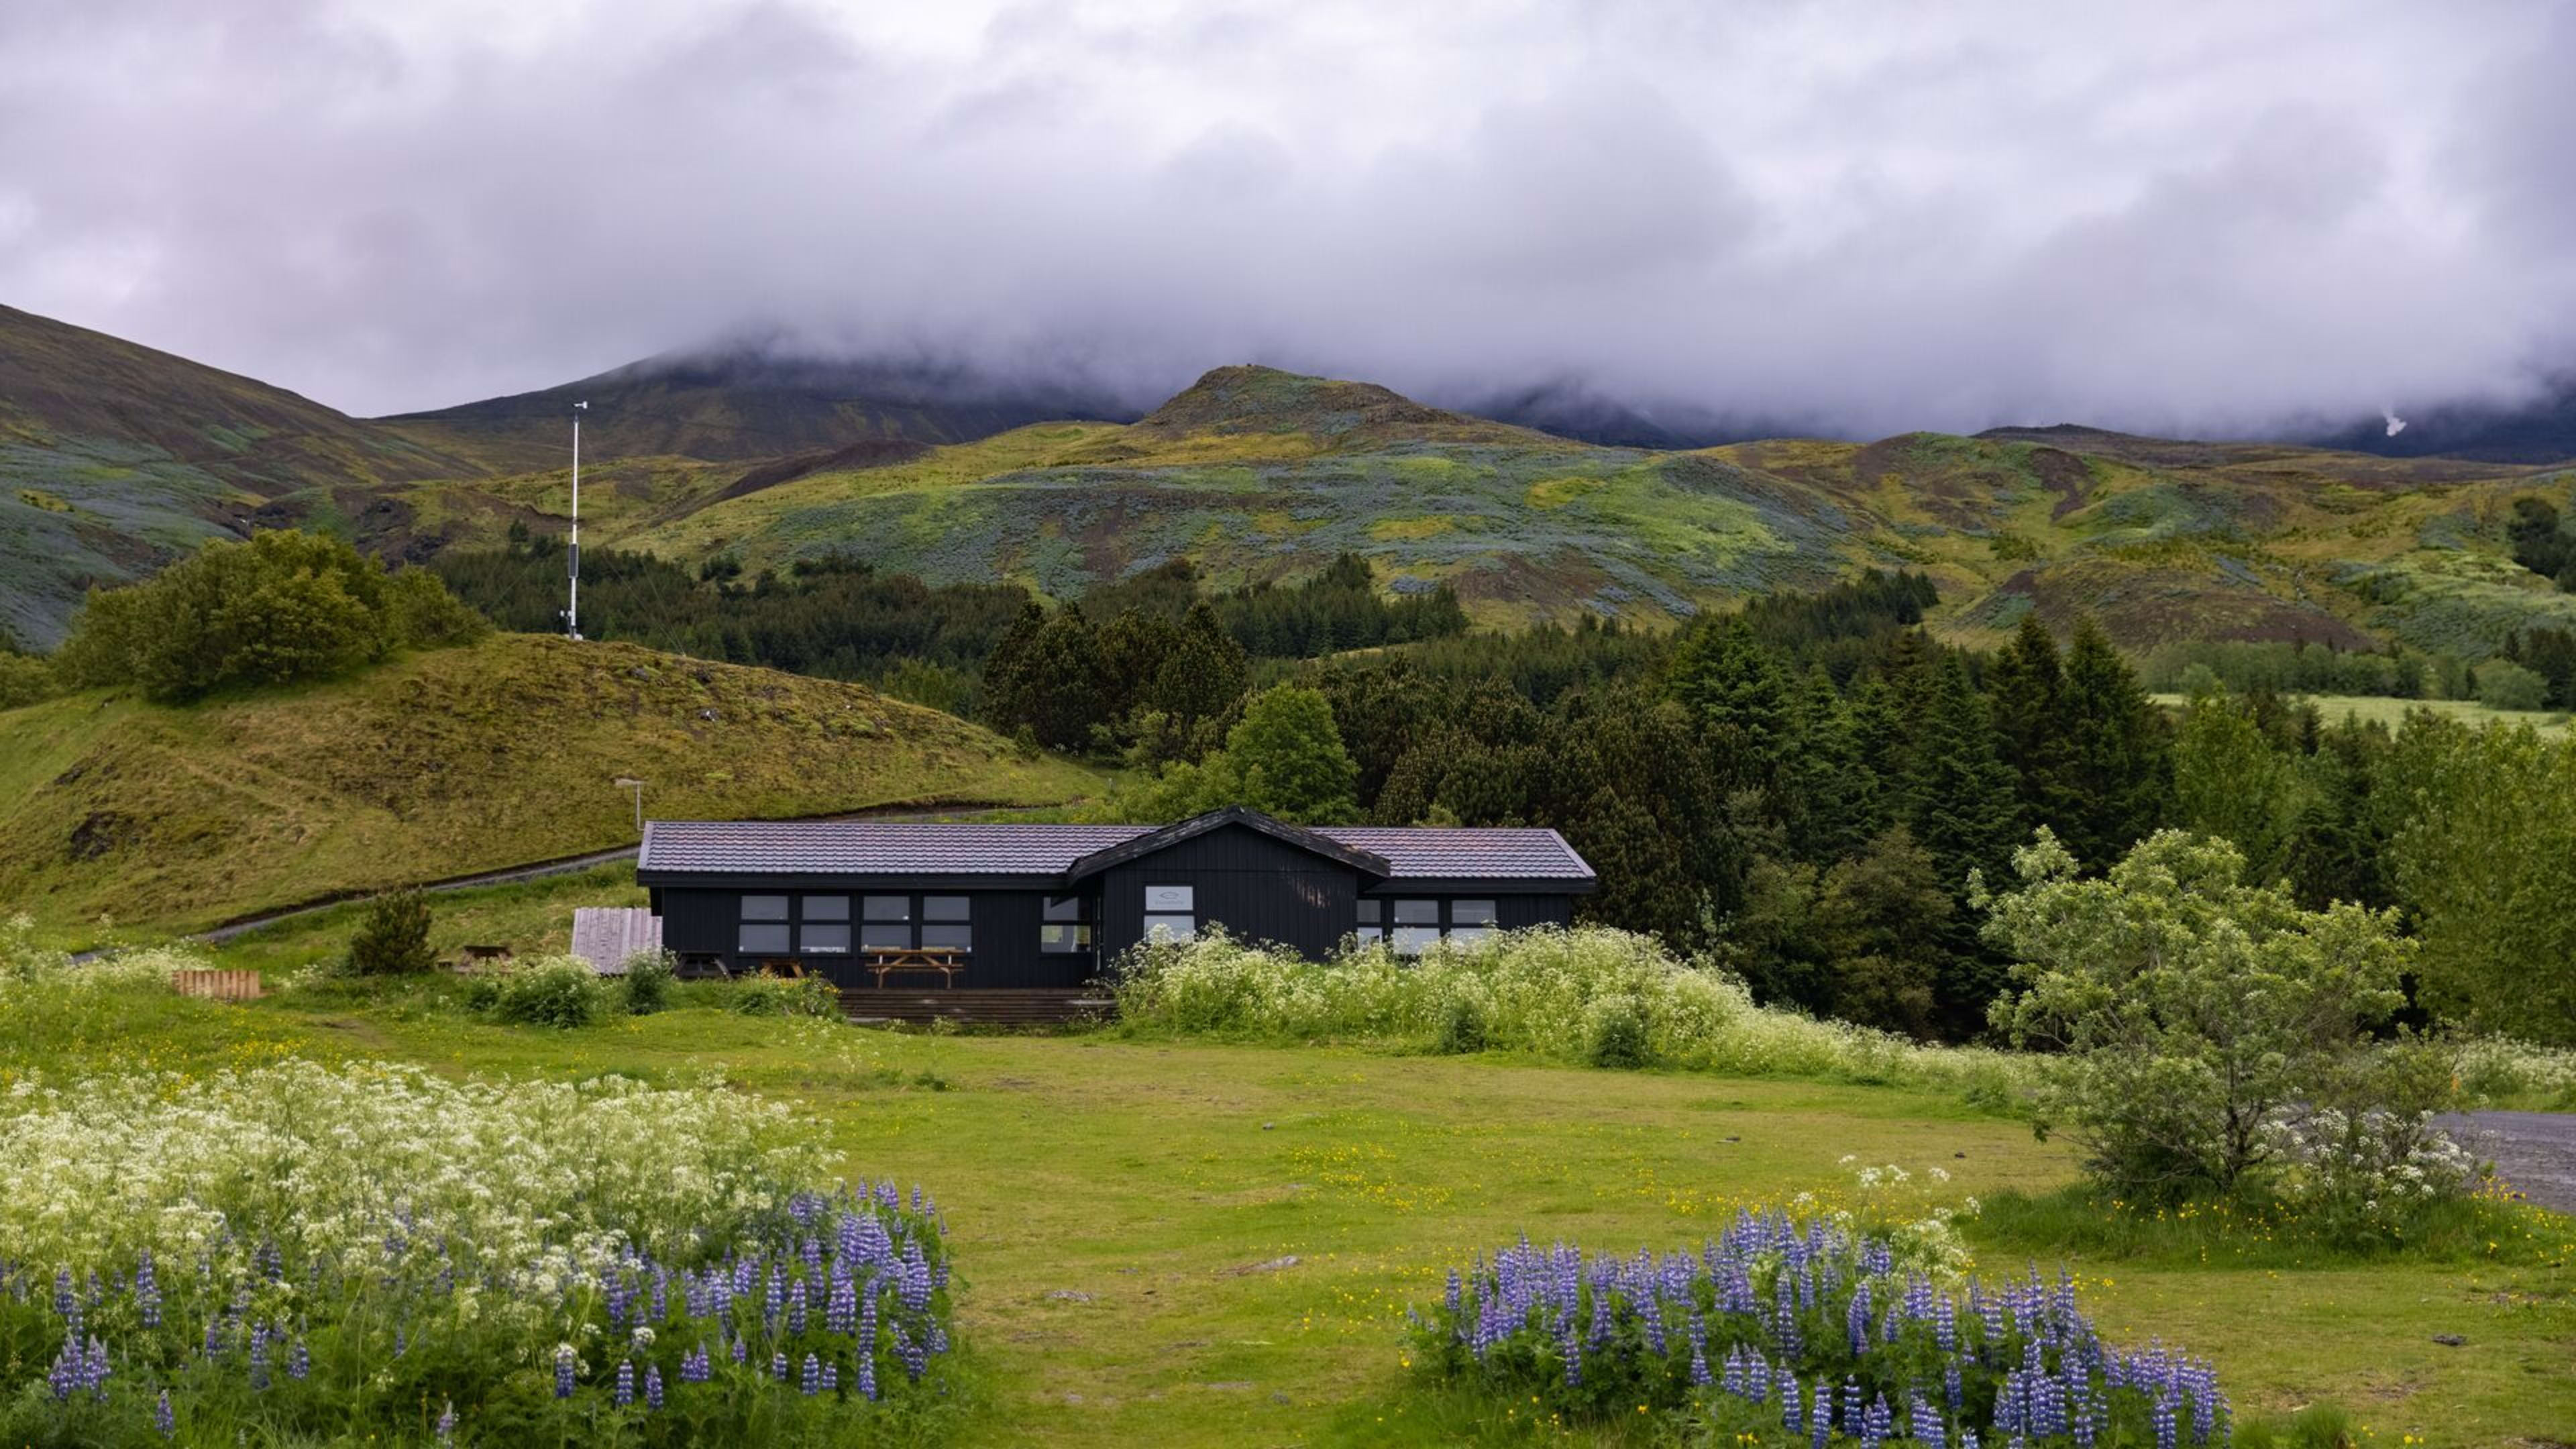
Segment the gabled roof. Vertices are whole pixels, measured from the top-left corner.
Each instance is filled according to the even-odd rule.
[[[1064,882],[1229,823],[1244,825],[1388,883],[1498,881],[1588,891],[1596,880],[1591,867],[1553,829],[1438,827],[1296,827],[1237,806],[1168,826],[980,822],[936,823],[865,821],[725,822],[648,821],[637,870],[647,884],[685,884],[691,879],[778,876],[989,876],[998,880]]]
[[[1124,862],[1136,860],[1195,837],[1229,826],[1241,826],[1304,851],[1337,861],[1361,873],[1383,878],[1391,874],[1391,864],[1380,854],[1342,842],[1321,831],[1294,826],[1243,806],[1230,806],[1202,814],[1099,849],[1074,862],[1066,873],[1068,881],[1077,881]]]

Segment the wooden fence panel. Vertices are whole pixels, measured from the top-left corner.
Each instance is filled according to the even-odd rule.
[[[173,973],[172,982],[175,989],[183,995],[226,1000],[256,999],[262,995],[260,972],[248,970],[225,969],[221,970],[183,970]]]

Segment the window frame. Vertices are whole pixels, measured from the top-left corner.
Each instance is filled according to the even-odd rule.
[[[1094,898],[1086,892],[1078,891],[1068,896],[1042,895],[1038,951],[1042,957],[1089,955],[1097,949],[1097,911]],[[1050,937],[1062,931],[1065,943],[1060,944]]]

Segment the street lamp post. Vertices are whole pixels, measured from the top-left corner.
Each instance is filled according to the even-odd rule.
[[[576,640],[581,638],[578,626],[580,431],[580,413],[587,410],[587,400],[574,402],[572,453],[571,520],[568,559],[569,597],[566,617],[568,638]]]
[[[642,824],[641,803],[641,792],[646,782],[636,778],[619,777],[614,782],[615,786],[629,790],[633,796],[635,827],[640,837]]]

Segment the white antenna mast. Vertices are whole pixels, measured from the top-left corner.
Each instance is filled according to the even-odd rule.
[[[569,596],[566,616],[568,637],[577,640],[581,638],[578,627],[580,424],[579,412],[587,410],[588,402],[584,400],[574,403],[570,543],[568,552]]]

